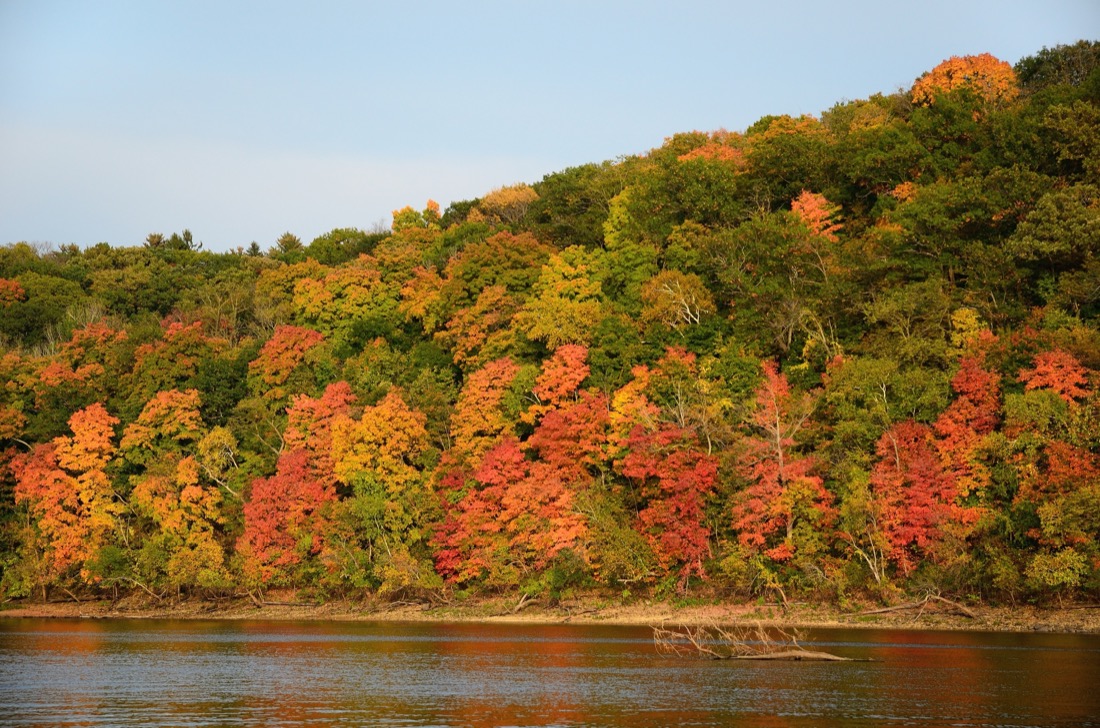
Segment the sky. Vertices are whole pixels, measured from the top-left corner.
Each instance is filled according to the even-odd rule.
[[[1095,0],[961,0],[806,2],[532,0],[443,2],[304,2],[225,0],[0,0],[0,243],[140,245],[151,231],[169,234],[188,228],[207,250],[225,251],[257,241],[265,249],[286,231],[307,242],[336,227],[388,228],[392,210],[475,198],[504,185],[533,181],[569,167],[647,152],[678,131],[743,129],[766,114],[818,114],[840,102],[908,88],[919,75],[951,56],[988,52],[1012,63],[1045,47],[1100,37],[1100,3]]]

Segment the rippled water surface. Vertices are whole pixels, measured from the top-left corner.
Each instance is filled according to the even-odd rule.
[[[875,662],[843,663],[718,662],[661,657],[654,652],[649,629],[628,627],[374,623],[192,621],[30,620],[0,619],[0,725],[98,726],[103,725],[202,726],[224,725],[519,726],[705,726],[728,725],[779,726],[857,725],[862,726],[1100,726],[1100,636],[819,630],[809,634],[814,647]]]

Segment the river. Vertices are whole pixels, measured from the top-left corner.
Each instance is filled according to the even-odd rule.
[[[0,726],[193,726],[238,725],[293,726],[822,726],[1100,726],[1100,635],[1024,634],[879,630],[813,630],[806,646],[875,661],[846,663],[722,662],[659,656],[645,627],[417,623],[0,619]]]

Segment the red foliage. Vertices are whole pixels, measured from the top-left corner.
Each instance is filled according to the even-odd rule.
[[[263,398],[271,400],[281,400],[291,394],[286,388],[292,373],[305,363],[307,354],[324,342],[324,335],[311,329],[293,326],[277,326],[273,335],[262,347],[258,356],[249,366],[249,375],[258,381]]]
[[[705,501],[715,487],[717,475],[717,459],[701,450],[691,432],[671,426],[664,426],[653,432],[638,424],[633,430],[626,443],[627,453],[618,464],[621,473],[638,484],[643,505],[639,510],[639,521],[642,531],[653,547],[662,566],[668,570],[678,567],[682,588],[693,573],[704,577],[703,561],[709,554],[709,530],[704,522]]]
[[[535,431],[527,441],[527,446],[535,450],[541,460],[564,472],[577,472],[601,462],[608,435],[607,430],[609,419],[609,401],[606,394],[590,391],[579,393],[577,401],[559,409],[552,410],[543,415]]]
[[[812,457],[801,457],[796,454],[794,436],[808,417],[812,408],[812,401],[808,394],[798,398],[790,391],[789,383],[773,361],[765,361],[763,365],[764,380],[756,392],[756,405],[750,420],[757,433],[744,439],[745,449],[737,470],[750,483],[736,500],[731,513],[740,544],[755,550],[763,550],[766,555],[778,561],[788,560],[798,550],[793,538],[796,524],[801,520],[809,520],[824,526],[832,516],[832,496],[824,487],[822,479],[814,473],[816,464]],[[774,537],[777,533],[783,537],[778,544]]]
[[[287,574],[287,568],[299,564],[306,555],[319,553],[327,525],[320,513],[326,504],[336,500],[334,483],[319,476],[307,449],[299,448],[283,454],[279,459],[276,473],[268,478],[258,478],[252,482],[251,496],[244,507],[244,532],[238,542],[238,549],[245,557],[245,572],[265,583]]]
[[[890,557],[903,575],[911,572],[923,555],[933,555],[935,548],[947,535],[950,526],[972,522],[975,515],[973,511],[956,506],[957,491],[954,480],[945,470],[934,446],[932,430],[927,425],[906,421],[894,426],[880,437],[876,445],[878,459],[871,473],[871,487],[881,509],[880,526],[891,548]]]
[[[1000,421],[1001,404],[999,391],[1000,375],[983,368],[983,356],[963,356],[960,368],[951,383],[957,397],[935,422],[934,429],[939,439],[937,446],[950,475],[955,479],[959,494],[965,496],[984,487],[988,479],[973,459],[974,452],[983,438],[994,430]]]
[[[1044,389],[1052,389],[1064,400],[1069,403],[1088,396],[1088,380],[1087,371],[1073,355],[1061,349],[1036,354],[1034,358],[1034,368],[1021,371],[1018,381],[1025,382],[1025,390]]]

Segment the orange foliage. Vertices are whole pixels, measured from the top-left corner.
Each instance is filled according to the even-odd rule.
[[[1052,389],[1064,400],[1069,403],[1089,395],[1087,371],[1073,355],[1061,349],[1038,353],[1034,358],[1034,368],[1021,371],[1018,380],[1025,383],[1025,390],[1030,391],[1036,389]]]
[[[113,426],[119,422],[98,402],[74,414],[69,421],[73,436],[56,438],[52,443],[37,446],[29,453],[15,458],[11,466],[16,477],[15,496],[17,502],[26,502],[37,519],[52,574],[61,575],[72,565],[81,565],[93,557],[114,528],[114,518],[121,510],[104,469],[115,454]]]
[[[813,523],[816,530],[825,526],[832,516],[832,495],[824,487],[822,478],[817,475],[815,459],[796,454],[794,437],[803,426],[812,409],[812,398],[807,393],[798,398],[791,391],[787,379],[774,362],[765,361],[763,365],[764,380],[756,391],[756,402],[750,421],[755,432],[745,439],[745,450],[737,469],[750,484],[737,498],[732,509],[733,525],[743,546],[762,551],[775,561],[785,561],[796,553],[795,527],[801,520]]]
[[[501,436],[510,432],[512,426],[501,408],[502,401],[520,368],[509,359],[503,358],[491,362],[469,376],[458,398],[451,420],[451,433],[453,440],[451,455],[459,461],[470,463],[480,461],[481,457]]]
[[[287,386],[292,375],[306,364],[309,353],[323,343],[325,339],[324,335],[311,329],[292,326],[277,326],[273,335],[262,347],[257,357],[249,366],[249,376],[253,383],[253,389],[259,392],[262,397],[270,401],[282,401],[292,393]]]
[[[684,162],[699,159],[713,161],[726,162],[738,170],[744,166],[744,153],[741,147],[742,139],[740,134],[723,130],[718,130],[707,135],[707,140],[701,145],[677,157],[678,161]]]
[[[802,190],[800,196],[792,201],[792,212],[800,218],[814,234],[825,238],[831,241],[837,241],[836,232],[843,228],[842,224],[837,221],[839,207],[830,203],[823,195],[813,193],[807,190]]]
[[[1000,375],[983,368],[984,356],[964,356],[959,371],[951,382],[952,388],[957,394],[956,398],[935,422],[934,429],[939,438],[937,445],[948,473],[952,476],[958,495],[964,497],[983,488],[989,477],[982,466],[975,462],[974,454],[984,437],[993,431],[999,422],[1001,406],[999,389]]]
[[[489,348],[491,357],[493,347],[487,345],[507,338],[507,329],[518,307],[503,285],[492,285],[482,290],[474,305],[457,310],[442,330],[436,333],[435,338],[450,348],[455,363],[465,368],[475,366],[481,363],[480,355],[483,349]]]
[[[533,188],[523,183],[496,189],[484,196],[470,213],[468,219],[472,222],[486,222],[493,225],[512,225],[523,219],[532,203],[538,199],[538,195]]]
[[[442,301],[443,280],[434,268],[426,268],[418,266],[411,271],[411,277],[402,285],[399,311],[409,320],[420,320],[425,331],[431,333],[441,324],[439,311]]]
[[[916,81],[911,91],[911,98],[914,104],[927,105],[935,103],[938,94],[962,88],[969,89],[986,102],[1011,102],[1019,93],[1016,76],[1011,65],[987,53],[974,56],[954,56],[944,61]]]
[[[18,281],[11,279],[0,278],[0,307],[5,307],[26,299],[26,295],[24,290]]]

